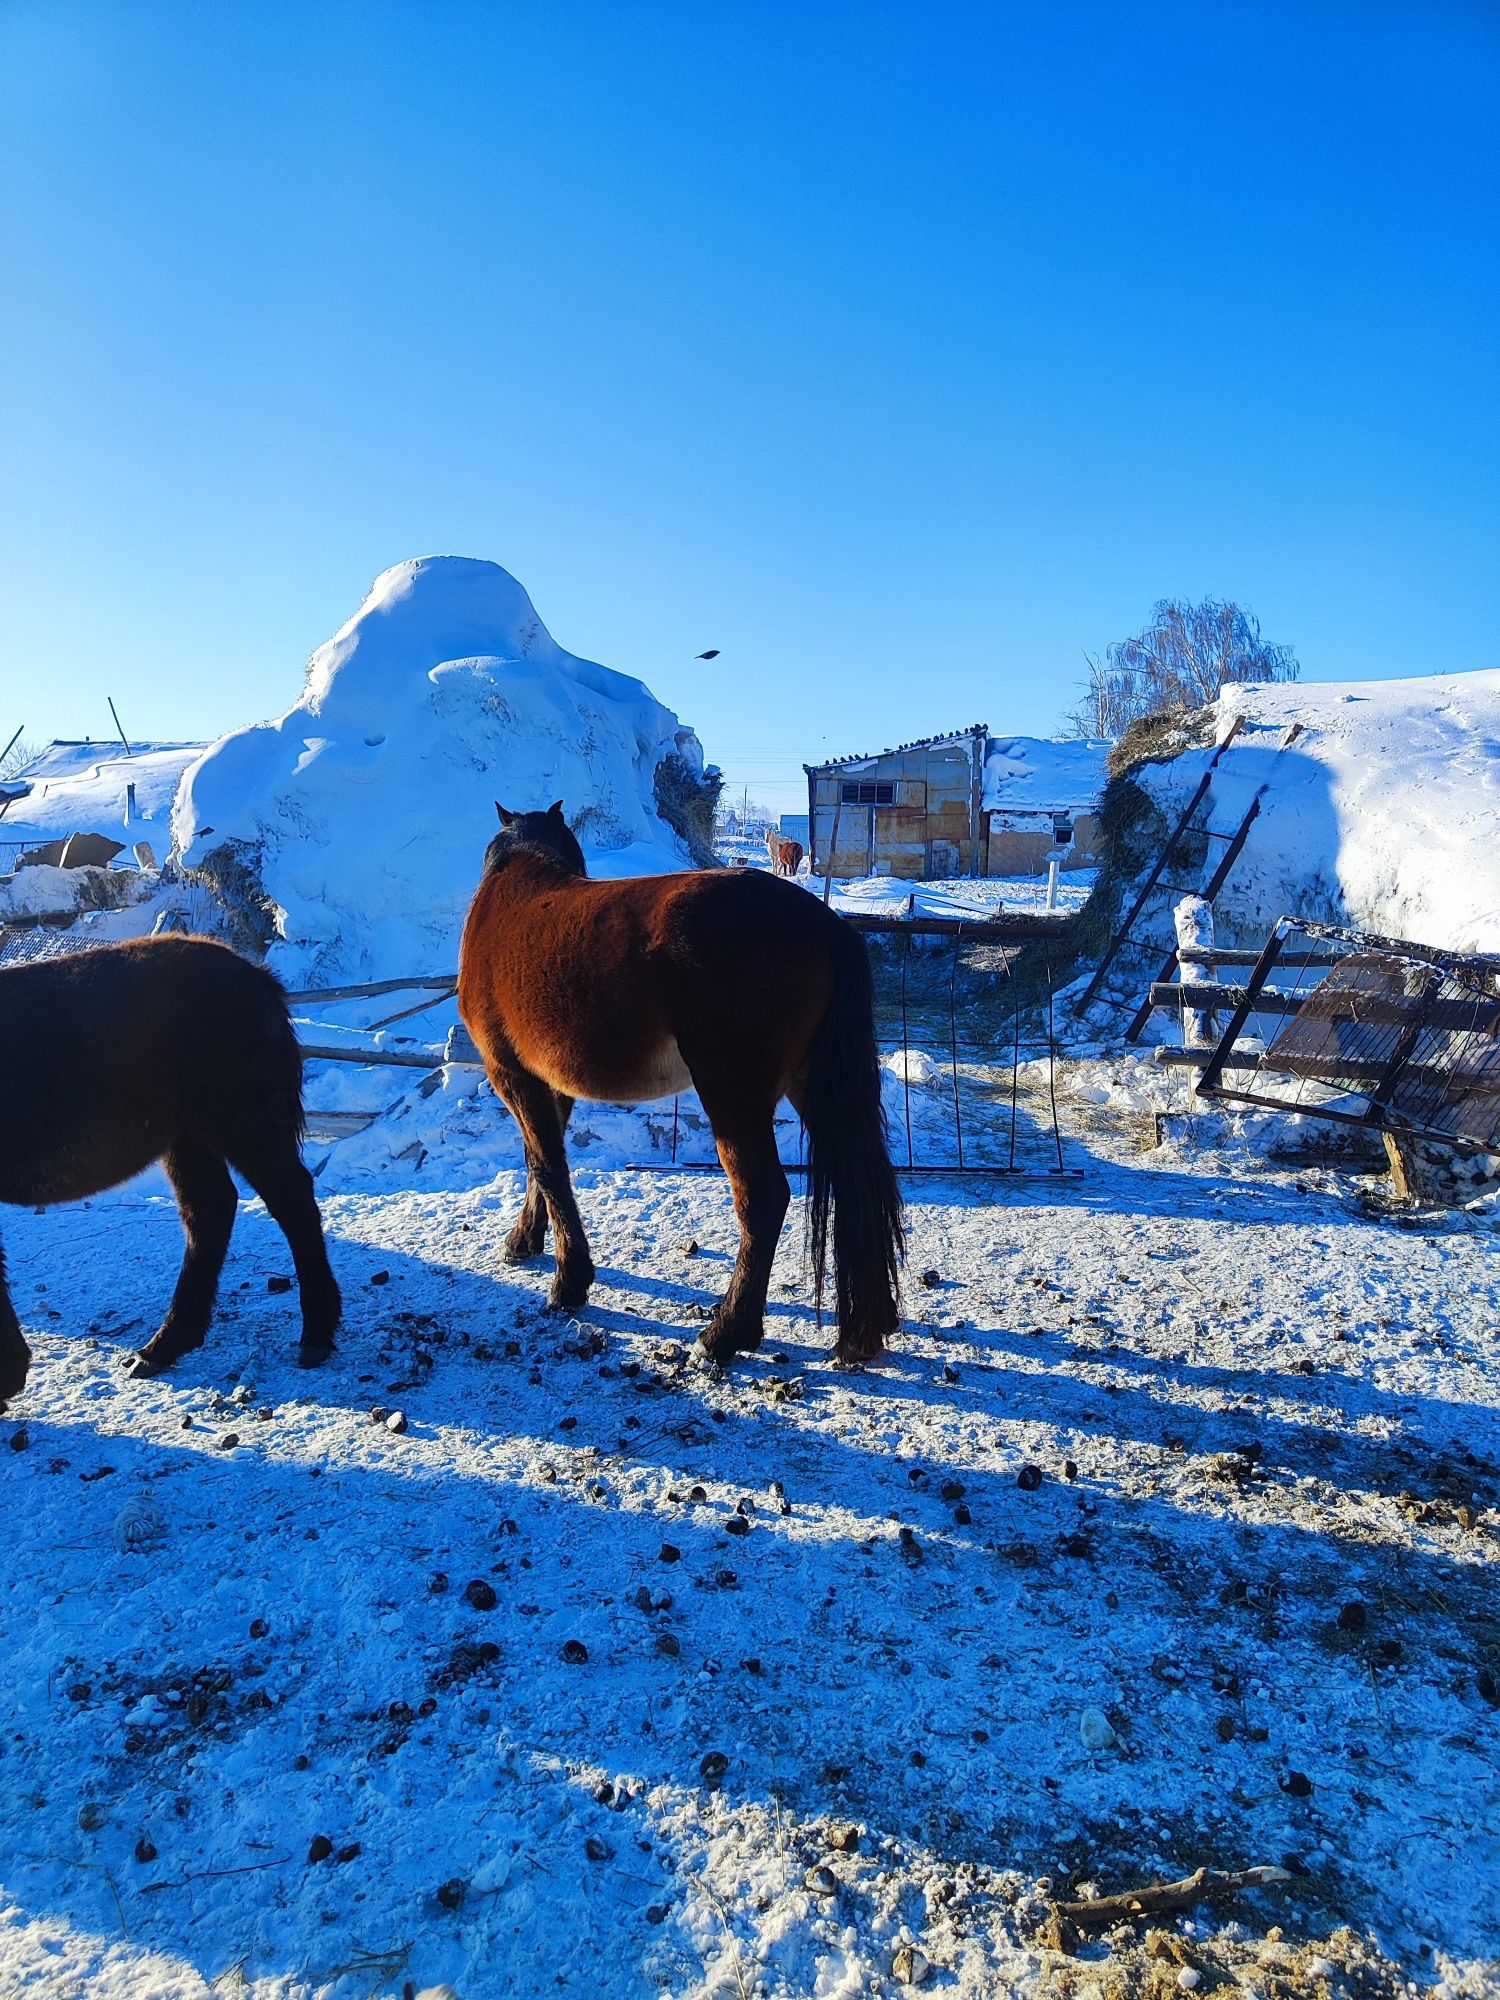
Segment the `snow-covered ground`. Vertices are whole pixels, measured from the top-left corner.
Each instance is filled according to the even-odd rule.
[[[835,880],[830,901],[845,914],[922,915],[988,918],[1001,911],[1038,911],[1045,907],[1047,891],[1046,876],[966,878],[914,882],[879,876],[855,880]],[[1055,907],[1066,914],[1081,908],[1091,891],[1099,871],[1092,868],[1061,871]],[[805,878],[815,893],[822,895],[823,879]]]
[[[1500,1992],[1497,1235],[1483,1215],[1410,1230],[1370,1209],[1354,1180],[1277,1173],[1238,1156],[1132,1150],[1128,1071],[1115,1124],[1097,1064],[1062,1083],[1105,1109],[1071,1134],[1078,1175],[912,1182],[907,1331],[884,1367],[835,1372],[790,1240],[777,1267],[766,1348],[722,1379],[693,1365],[693,1339],[725,1281],[736,1235],[721,1176],[621,1171],[625,1136],[579,1114],[576,1179],[601,1278],[576,1322],[543,1310],[547,1270],[499,1261],[520,1188],[491,1107],[444,1086],[437,1147],[399,1172],[337,1147],[318,1181],[348,1312],[335,1362],[300,1374],[286,1248],[257,1204],[243,1210],[210,1343],[164,1381],[126,1383],[118,1362],[164,1309],[181,1246],[174,1210],[152,1182],[46,1216],[6,1212],[6,1251],[36,1367],[4,1425],[10,1556],[0,1597],[1,1991],[36,1996],[395,1996],[448,1980],[459,1995],[863,1996],[901,1991],[908,1944],[932,1964],[923,1988],[960,1996],[1168,1994],[1184,1986],[1284,1995]],[[1286,1864],[1294,1880],[1066,1959],[1049,1943],[1049,1897],[1182,1876],[1198,1865]]]
[[[1001,911],[1040,910],[1046,906],[1047,877],[1028,876],[961,878],[914,881],[888,876],[844,879],[835,878],[828,898],[834,908],[845,914],[875,914],[899,918],[925,915],[988,918]],[[1055,907],[1066,914],[1081,908],[1094,886],[1099,871],[1092,868],[1061,871]],[[769,869],[769,858],[763,846],[730,838],[719,841],[715,852],[723,864]],[[821,898],[825,892],[825,878],[809,874],[804,868],[795,879]]]

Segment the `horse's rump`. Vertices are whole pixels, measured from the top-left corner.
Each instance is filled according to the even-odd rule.
[[[273,1127],[302,1137],[301,1060],[281,987],[272,974],[211,939],[177,937],[138,940],[0,972],[0,1037],[12,1061],[6,1091],[0,1099],[0,1202],[71,1199],[115,1184],[157,1158],[176,1135],[212,1129],[216,1141]]]
[[[100,1193],[160,1159],[176,1195],[186,1238],[183,1264],[166,1318],[129,1364],[134,1375],[157,1374],[203,1342],[238,1203],[230,1167],[249,1183],[285,1236],[296,1268],[303,1320],[300,1360],[314,1366],[328,1357],[340,1314],[339,1290],[328,1263],[312,1180],[302,1160],[301,1060],[283,992],[273,976],[212,939],[174,937],[140,939],[0,973],[0,1042],[8,1057],[7,1088],[0,1096],[0,1201],[50,1204]],[[0,1405],[22,1391],[31,1356],[0,1271]]]

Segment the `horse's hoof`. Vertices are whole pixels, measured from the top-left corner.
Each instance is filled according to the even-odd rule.
[[[333,1345],[318,1347],[305,1344],[299,1347],[297,1360],[300,1367],[308,1369],[322,1366],[330,1359],[334,1352]]]
[[[548,1304],[553,1310],[571,1312],[581,1310],[587,1302],[593,1278],[581,1283],[575,1282],[565,1283],[561,1278],[555,1279],[548,1296]]]
[[[0,1412],[3,1412],[7,1405],[23,1392],[28,1374],[28,1367],[23,1365],[18,1372],[8,1368],[0,1379]]]
[[[731,1328],[717,1328],[711,1323],[699,1336],[699,1343],[711,1359],[720,1366],[727,1364],[736,1354],[753,1352],[761,1346],[764,1338],[764,1329],[760,1328],[750,1332],[741,1332]]]
[[[150,1379],[163,1373],[171,1366],[173,1357],[160,1358],[151,1356],[147,1351],[141,1350],[128,1357],[125,1362],[125,1372],[127,1379],[136,1380]]]
[[[539,1244],[534,1247],[525,1242],[515,1243],[507,1238],[502,1251],[502,1261],[508,1265],[522,1265],[533,1261],[541,1255],[544,1246]]]
[[[588,1302],[588,1295],[596,1277],[592,1263],[588,1261],[580,1271],[575,1263],[570,1270],[560,1270],[552,1282],[552,1290],[546,1294],[546,1300],[555,1312],[581,1312]]]

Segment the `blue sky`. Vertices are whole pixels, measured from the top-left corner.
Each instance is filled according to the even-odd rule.
[[[561,644],[642,677],[700,733],[734,783],[790,806],[803,761],[971,722],[1046,733],[1073,697],[1084,655],[1141,626],[1159,595],[1235,595],[1320,679],[1500,666],[1497,343],[1500,11],[1489,5],[1067,5],[695,4],[99,6],[0,0],[0,562],[0,736],[105,733],[109,691],[136,734],[209,735],[287,706],[306,658],[390,562],[432,551],[492,556],[518,575]]]

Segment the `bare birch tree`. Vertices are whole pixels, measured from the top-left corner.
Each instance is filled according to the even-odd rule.
[[[1300,668],[1292,648],[1264,641],[1255,615],[1234,602],[1206,599],[1196,605],[1184,600],[1162,600],[1155,606],[1149,626],[1139,634],[1109,646],[1103,659],[1086,655],[1090,675],[1082,699],[1064,720],[1069,735],[1117,740],[1127,725],[1143,716],[1169,710],[1200,707],[1216,699],[1221,687],[1230,683],[1288,682],[1299,678]]]

